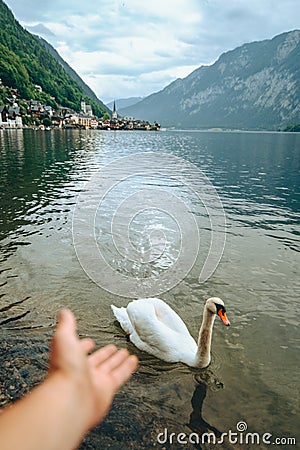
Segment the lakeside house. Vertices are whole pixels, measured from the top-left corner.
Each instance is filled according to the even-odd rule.
[[[0,129],[7,128],[22,128],[23,126],[21,112],[20,108],[17,102],[18,93],[17,89],[11,88],[10,93],[11,97],[7,98],[7,102],[4,106],[0,104]],[[3,84],[0,77],[0,87],[5,89],[6,88]]]
[[[0,128],[22,128],[23,126],[22,119],[19,106],[16,104],[13,105],[8,108],[5,106],[0,106]]]

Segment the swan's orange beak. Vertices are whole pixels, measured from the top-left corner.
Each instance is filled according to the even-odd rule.
[[[219,309],[219,311],[217,313],[220,318],[224,324],[224,325],[228,326],[230,325],[230,321],[228,319],[225,311],[222,311],[222,309]]]

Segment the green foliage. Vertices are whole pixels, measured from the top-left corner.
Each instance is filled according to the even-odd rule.
[[[29,99],[32,98],[43,101],[55,108],[59,104],[73,109],[79,111],[81,99],[84,98],[92,107],[95,114],[101,117],[105,111],[97,104],[84,94],[82,87],[70,77],[64,69],[36,38],[24,29],[21,26],[14,18],[11,12],[4,3],[0,0],[0,77],[5,85],[18,89],[21,97]],[[43,92],[38,92],[35,87],[36,84],[42,86]],[[51,99],[53,96],[55,100]]]
[[[6,87],[2,85],[1,87],[0,85],[0,102],[1,104],[5,104],[6,102],[6,98],[11,95],[10,94],[9,90]]]
[[[102,116],[102,120],[110,120],[110,116],[107,112]]]
[[[0,71],[0,77],[4,85],[11,87],[16,87],[19,91],[21,96],[28,98],[32,92],[32,89],[30,89],[30,82],[28,73],[26,69],[18,56],[16,55],[6,47],[0,43],[0,58],[1,62]]]
[[[50,127],[52,124],[52,122],[50,118],[47,117],[43,119],[42,122],[45,127]]]

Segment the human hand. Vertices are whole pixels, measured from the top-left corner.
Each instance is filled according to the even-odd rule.
[[[108,411],[114,396],[118,389],[127,381],[138,366],[138,360],[136,356],[130,356],[126,349],[119,350],[113,345],[108,345],[89,355],[88,354],[94,348],[94,344],[93,340],[88,338],[80,340],[77,336],[76,331],[76,321],[74,316],[70,310],[65,309],[60,312],[57,327],[52,340],[50,356],[50,367],[49,376],[55,375],[64,377],[71,383],[75,383],[76,387],[76,392],[80,398],[80,406],[82,413],[86,419],[86,430],[90,429],[103,419]]]

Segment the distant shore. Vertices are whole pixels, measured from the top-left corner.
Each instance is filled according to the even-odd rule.
[[[144,131],[183,132],[187,132],[194,133],[192,132],[213,133],[251,133],[272,134],[276,133],[281,134],[299,134],[300,131],[296,130],[250,130],[228,129],[215,128],[201,129],[183,129],[171,127],[169,128],[165,127],[156,129],[136,128],[112,128],[108,127],[106,128],[70,127],[61,127],[53,126],[49,127],[39,126],[31,126],[25,125],[22,127],[0,127],[0,131],[9,130],[28,130],[41,131],[64,130],[79,130],[114,131]]]

